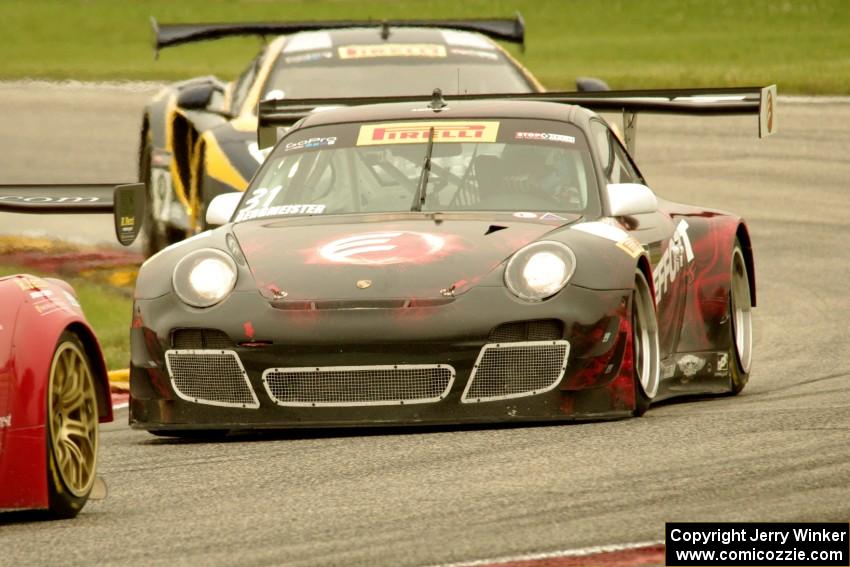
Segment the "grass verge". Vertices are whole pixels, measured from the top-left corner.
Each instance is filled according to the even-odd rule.
[[[96,250],[47,239],[0,237],[0,276],[23,273],[41,277],[53,277],[63,279],[73,286],[83,309],[102,346],[107,365],[110,370],[126,368],[129,360],[129,333],[132,311],[132,293],[136,271],[140,258],[126,251]]]
[[[392,2],[385,0],[180,0],[143,0],[126,3],[109,0],[5,0],[0,31],[3,38],[0,77],[96,80],[111,79],[176,79],[213,73],[228,79],[238,74],[262,45],[257,38],[230,39],[164,50],[159,61],[153,61],[149,17],[154,15],[162,22],[266,21],[365,18],[456,18],[512,15],[519,9],[527,23],[527,51],[518,57],[549,87],[571,89],[575,76],[599,76],[616,88],[744,85],[778,83],[781,93],[823,93],[850,94],[850,3],[845,0],[604,0],[593,2],[574,0],[465,0],[443,0]]]

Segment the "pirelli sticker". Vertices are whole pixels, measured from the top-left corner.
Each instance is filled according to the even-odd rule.
[[[352,45],[342,46],[338,48],[339,59],[359,59],[389,57],[410,57],[433,58],[446,58],[446,49],[444,45],[436,44],[361,44],[359,45]]]
[[[422,143],[427,142],[431,126],[434,128],[434,143],[441,143],[484,142],[489,143],[495,142],[498,135],[499,121],[416,121],[414,122],[405,122],[361,125],[356,146]]]

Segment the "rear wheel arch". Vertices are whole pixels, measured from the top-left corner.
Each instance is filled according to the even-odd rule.
[[[745,264],[747,269],[752,306],[754,307],[757,305],[756,296],[755,271],[754,264],[754,258],[751,240],[747,227],[742,223],[736,228],[736,236],[743,252]]]
[[[645,254],[639,257],[636,269],[642,272],[648,284],[651,296],[654,304],[655,298],[655,293],[654,284],[651,266],[648,258]]]

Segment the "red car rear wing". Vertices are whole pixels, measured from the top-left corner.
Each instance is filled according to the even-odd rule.
[[[689,89],[661,89],[581,92],[509,93],[498,94],[446,95],[446,101],[503,100],[543,101],[577,105],[599,112],[622,112],[624,117],[624,135],[629,152],[635,150],[636,116],[640,113],[669,114],[708,116],[737,115],[757,115],[759,119],[759,138],[775,133],[777,127],[775,112],[777,92],[775,84],[761,87],[744,87]],[[269,100],[260,102],[258,113],[258,143],[261,148],[273,145],[277,138],[277,128],[291,125],[317,108],[340,106],[353,106],[382,103],[427,101],[429,97],[407,96],[379,97]],[[443,100],[435,90],[431,104]]]
[[[121,244],[128,246],[134,241],[140,230],[145,213],[145,184],[134,183],[118,185],[110,184],[75,184],[53,185],[42,184],[22,185],[0,185],[0,213],[6,212],[44,214],[76,214],[113,213],[116,237]]]

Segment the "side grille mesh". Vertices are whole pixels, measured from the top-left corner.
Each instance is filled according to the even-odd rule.
[[[264,384],[270,396],[277,404],[285,406],[356,406],[428,403],[440,401],[448,394],[455,377],[454,367],[438,363],[437,365],[397,365],[341,367],[275,368],[266,370],[263,375]]]
[[[216,329],[192,328],[183,328],[172,331],[172,347],[176,349],[227,349],[234,348],[235,344],[226,333]]]
[[[183,399],[196,403],[229,407],[258,408],[259,402],[251,386],[246,373],[236,353],[232,351],[220,350],[170,350],[165,353],[168,371],[175,392]]]
[[[477,360],[462,398],[463,403],[472,403],[528,396],[542,393],[555,388],[563,376],[569,351],[569,342],[562,340],[557,341],[541,341],[488,344],[483,347]]]
[[[506,323],[494,328],[491,332],[488,341],[492,343],[515,342],[538,341],[551,341],[563,339],[563,323],[555,319],[540,319],[542,320],[521,321]]]

